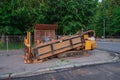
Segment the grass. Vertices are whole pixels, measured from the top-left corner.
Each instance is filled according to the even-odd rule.
[[[8,43],[8,47],[7,44],[0,44],[0,50],[8,50],[6,49],[10,50],[15,49],[20,49],[24,48],[24,44],[22,43]]]
[[[64,62],[69,62],[69,60],[62,59],[59,61]]]
[[[17,43],[8,43],[8,47],[7,44],[4,44],[0,43],[0,50],[5,50],[9,49],[7,50],[19,49],[23,49],[24,48],[24,44],[20,42],[15,42]],[[33,47],[34,45],[32,42],[31,46]]]

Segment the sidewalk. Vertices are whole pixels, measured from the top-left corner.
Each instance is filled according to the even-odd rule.
[[[91,55],[87,57],[88,56],[78,57],[70,57],[58,59],[56,58],[49,60],[46,61],[42,63],[30,64],[24,64],[22,55],[23,53],[17,55],[17,52],[16,55],[0,55],[0,78],[4,78],[9,76],[10,73],[12,77],[13,76],[17,76],[25,74],[29,74],[37,72],[41,73],[45,71],[51,71],[49,70],[59,69],[72,67],[91,65],[96,64],[107,63],[116,61],[120,58],[116,55],[112,55],[109,53],[105,51],[96,50],[90,51],[90,53]]]
[[[118,39],[112,38],[104,38],[106,39],[97,38],[97,41],[108,42],[120,42],[120,41],[119,37]]]

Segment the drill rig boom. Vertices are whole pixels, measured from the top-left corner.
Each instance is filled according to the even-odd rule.
[[[96,48],[95,41],[95,32],[92,30],[88,30],[90,31],[82,32],[83,33],[78,32],[78,33],[74,35],[68,36],[65,38],[61,38],[57,40],[54,40],[47,42],[39,44],[37,44],[32,50],[30,46],[27,46],[26,42],[25,45],[28,49],[28,51],[27,49],[25,55],[24,59],[25,63],[31,63],[42,62],[46,59],[52,56],[54,56],[62,53],[73,49],[78,49],[79,47],[79,50],[87,50],[85,51],[91,50],[95,48]],[[27,39],[29,43],[27,44],[30,45],[30,33],[27,33]]]

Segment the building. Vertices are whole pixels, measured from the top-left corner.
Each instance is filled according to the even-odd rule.
[[[34,41],[36,45],[37,40],[42,40],[47,37],[47,38],[51,39],[54,38],[52,39],[56,38],[55,31],[57,29],[57,25],[45,24],[35,24],[34,27]]]

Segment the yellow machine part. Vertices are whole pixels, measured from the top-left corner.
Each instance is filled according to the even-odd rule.
[[[86,40],[85,43],[85,50],[89,50],[97,48],[96,47],[96,45],[94,40]]]
[[[91,50],[92,48],[92,41],[88,40],[86,40],[85,43],[85,50]]]
[[[30,47],[31,45],[30,41],[31,42],[30,40],[31,34],[30,32],[27,32],[27,35],[25,39],[24,37],[24,43],[26,47]]]
[[[91,40],[91,45],[92,49],[95,49],[96,48],[96,44],[94,40]]]
[[[84,40],[88,39],[88,35],[86,33],[84,36]]]

